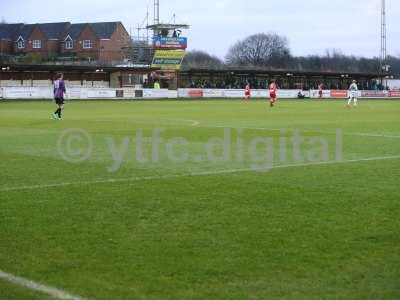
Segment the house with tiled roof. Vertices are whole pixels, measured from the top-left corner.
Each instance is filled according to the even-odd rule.
[[[7,55],[25,55],[34,53],[45,59],[52,57],[72,57],[78,59],[107,62],[114,61],[120,61],[124,58],[123,49],[129,44],[130,36],[121,22],[110,22],[92,23],[72,24],[68,22],[61,22],[59,23],[23,24],[0,24],[0,56]]]
[[[20,30],[23,25],[24,24],[0,24],[0,56],[5,55],[11,55],[14,51],[14,40],[15,42],[17,36],[20,32]]]
[[[129,45],[130,36],[121,22],[104,22],[100,23],[72,24],[64,34],[63,39],[63,43],[61,51],[63,55],[68,55],[80,58],[84,58],[101,61],[115,61],[122,60],[123,56],[123,49]]]
[[[22,54],[35,53],[39,55],[44,58],[57,56],[60,50],[60,39],[65,31],[70,25],[70,23],[65,22],[61,23],[55,23],[33,24],[26,24],[22,25],[17,33],[16,39],[14,45],[14,49],[16,54]]]

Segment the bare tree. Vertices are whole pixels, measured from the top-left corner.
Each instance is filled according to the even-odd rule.
[[[324,56],[315,55],[304,57],[292,57],[290,66],[288,67],[291,69],[305,71],[314,71],[319,72],[323,71],[340,72],[378,72],[379,68],[379,58],[366,58],[351,56],[347,56],[341,53],[336,51],[331,52],[327,50]]]
[[[290,50],[288,44],[288,40],[284,37],[274,34],[269,34],[261,33],[250,36],[243,40],[239,41],[230,48],[226,57],[227,64],[243,66],[244,65],[253,66],[286,67],[290,59]]]
[[[3,15],[0,22],[0,24],[7,24],[7,22],[5,18],[4,17]]]
[[[323,55],[314,55],[302,57],[291,56],[287,39],[275,34],[256,34],[238,42],[231,47],[226,57],[226,63],[233,66],[247,66],[294,70],[324,72],[328,71],[335,72],[366,72],[375,73],[379,71],[379,58],[368,58],[345,55],[340,49],[327,49]],[[191,51],[186,56],[183,63],[183,68],[205,68],[214,69],[223,68],[225,65],[219,58],[202,51]],[[388,56],[388,63],[391,67],[391,73],[400,77],[400,57]]]
[[[223,65],[223,61],[217,57],[209,54],[209,53],[202,51],[196,50],[194,50],[187,53],[183,61],[183,67],[186,68],[209,68],[213,69],[222,67]]]

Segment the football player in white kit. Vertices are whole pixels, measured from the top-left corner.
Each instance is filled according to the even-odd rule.
[[[351,107],[352,102],[353,102],[355,107],[358,105],[358,88],[356,80],[353,80],[353,81],[349,88],[349,98],[348,102],[347,107]]]

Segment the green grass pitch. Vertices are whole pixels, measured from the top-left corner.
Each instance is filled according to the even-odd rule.
[[[0,270],[89,299],[400,299],[400,102],[382,100],[377,101],[361,101],[358,108],[346,109],[343,101],[282,101],[272,110],[265,101],[164,101],[139,102],[99,101],[67,103],[63,121],[50,120],[55,107],[51,102],[0,102]],[[0,299],[52,299],[49,295],[0,279]],[[218,143],[228,131],[228,151]],[[293,142],[296,134],[303,140],[298,150]],[[156,147],[152,137],[158,128],[160,134]],[[268,168],[258,169],[264,163],[268,156]],[[212,151],[208,147],[214,141]]]

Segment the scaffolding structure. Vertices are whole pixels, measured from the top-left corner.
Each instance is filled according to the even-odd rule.
[[[385,73],[389,72],[389,67],[390,67],[387,63],[387,33],[386,12],[386,0],[381,0],[381,37],[380,58],[380,72]]]
[[[173,23],[162,23],[160,20],[160,0],[154,0],[153,11],[153,24],[150,24],[150,18],[149,7],[147,7],[147,13],[145,18],[142,23],[135,28],[135,33],[131,33],[131,45],[126,48],[127,56],[130,63],[137,64],[143,64],[147,65],[151,64],[156,48],[154,44],[155,38],[161,36],[165,37],[172,36],[178,32],[179,34],[184,29],[188,29],[190,25],[182,24],[176,24],[176,17],[174,13],[173,18]]]

